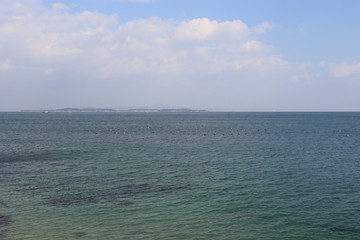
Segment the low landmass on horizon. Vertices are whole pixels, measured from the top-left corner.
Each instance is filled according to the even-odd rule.
[[[58,112],[65,112],[69,113],[74,112],[210,112],[207,110],[201,110],[185,108],[165,109],[149,109],[145,108],[133,109],[122,110],[103,108],[63,108],[61,109],[53,109],[33,110],[21,110],[21,112],[39,112],[43,113]]]

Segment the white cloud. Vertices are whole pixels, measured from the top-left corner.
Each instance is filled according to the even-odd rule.
[[[348,63],[332,63],[324,62],[320,64],[322,65],[321,66],[329,70],[332,75],[338,78],[345,78],[349,77],[356,76],[360,77],[360,62]]]
[[[0,71],[11,71],[16,67],[8,60],[3,60],[1,61],[0,59]]]
[[[41,4],[41,0],[1,0],[0,9],[1,19],[4,17],[3,14],[10,14],[14,16],[18,16],[36,13],[37,12],[43,9],[43,7]]]
[[[256,26],[253,28],[253,32],[254,32],[258,34],[262,34],[269,30],[273,29],[273,25],[271,23],[267,22],[264,22],[258,26]]]
[[[188,21],[181,22],[177,28],[175,36],[180,40],[189,41],[212,41],[217,40],[218,42],[223,41],[237,41],[243,41],[247,39],[251,33],[251,29],[246,24],[239,20],[219,22],[205,18],[199,18]]]
[[[183,40],[193,41],[200,40],[206,40],[212,37],[215,33],[218,28],[218,24],[216,21],[212,21],[206,18],[201,18],[203,19],[194,19],[190,21],[182,22],[178,28],[177,29],[177,37],[178,37]]]
[[[293,75],[291,78],[292,81],[297,81],[306,80],[310,80],[314,79],[314,76],[312,74],[306,73],[305,74],[297,75]]]
[[[53,9],[57,11],[64,11],[69,10],[69,7],[66,5],[62,3],[57,2],[59,3],[54,3],[52,6]]]
[[[294,75],[290,77],[290,81],[294,83],[305,83],[309,85],[317,84],[318,83],[317,78],[314,74],[306,73],[302,73],[304,74]]]
[[[270,47],[259,41],[255,40],[251,40],[246,42],[241,46],[243,46],[245,51],[250,52],[263,52],[270,51],[271,49]]]
[[[280,58],[271,53],[271,48],[260,41],[252,38],[264,30],[257,30],[268,28],[269,24],[265,23],[251,28],[239,20],[220,22],[204,18],[182,21],[171,19],[152,18],[135,20],[127,22],[119,22],[118,16],[85,11],[80,13],[69,13],[67,6],[61,3],[55,3],[51,8],[47,9],[40,5],[38,1],[30,4],[20,0],[22,10],[21,17],[11,17],[19,11],[16,6],[1,14],[1,19],[6,19],[0,26],[0,32],[4,37],[0,41],[2,50],[8,53],[5,57],[15,63],[18,61],[30,68],[44,68],[43,73],[48,69],[66,69],[70,68],[66,63],[78,62],[74,70],[80,73],[86,71],[93,71],[95,75],[120,76],[124,74],[138,73],[146,74],[177,74],[184,71],[194,74],[207,74],[214,71],[218,73],[230,70],[237,70],[249,67],[265,69],[265,65],[269,64],[267,68],[274,66],[274,59]]]

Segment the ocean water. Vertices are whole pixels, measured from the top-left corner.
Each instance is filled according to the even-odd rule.
[[[360,239],[360,113],[98,113],[94,114],[76,113],[0,113],[0,240],[102,240],[122,239],[215,240],[264,239],[268,240],[297,239]]]

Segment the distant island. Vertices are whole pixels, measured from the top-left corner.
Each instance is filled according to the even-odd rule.
[[[173,112],[177,113],[188,112],[210,112],[207,110],[197,110],[185,108],[173,109],[145,109],[147,108],[121,110],[102,108],[63,108],[61,109],[55,109],[35,110],[21,110],[21,112],[27,112],[48,113],[85,113],[108,112],[112,112],[116,113],[117,112],[129,112],[129,113],[133,112],[156,113],[164,113]]]

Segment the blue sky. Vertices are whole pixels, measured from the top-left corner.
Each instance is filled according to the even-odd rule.
[[[208,109],[216,111],[360,111],[360,88],[360,30],[360,1],[354,0],[337,1],[333,0],[302,1],[270,0],[197,0],[132,0],[61,0],[57,1],[43,0],[0,0],[0,111],[16,111],[22,109],[38,109],[72,107],[100,107],[121,108],[144,107],[184,107]]]

